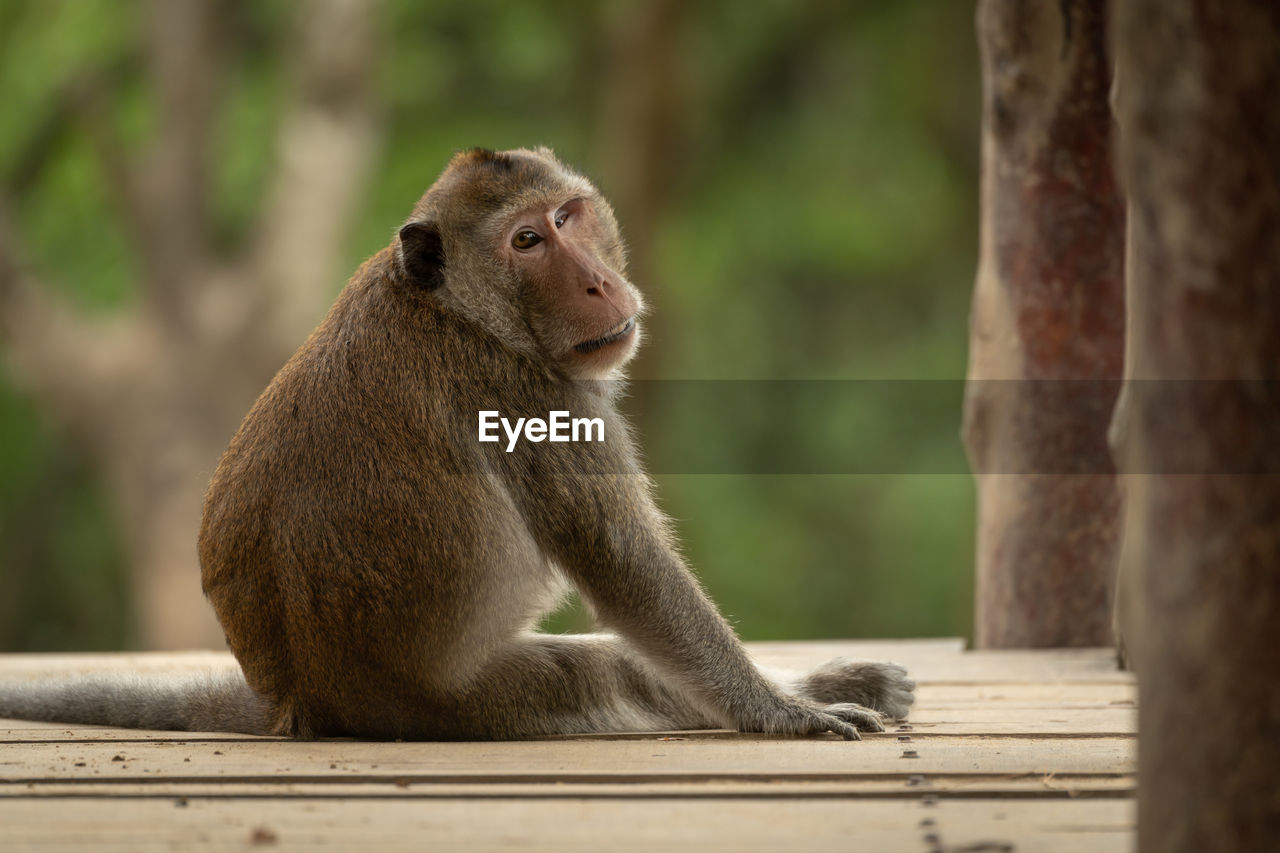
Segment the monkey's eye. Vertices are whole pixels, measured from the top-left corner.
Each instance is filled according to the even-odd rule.
[[[557,229],[562,227],[569,217],[569,213],[562,211],[557,213],[554,222]]]
[[[520,231],[515,234],[512,240],[512,246],[519,250],[528,250],[540,243],[543,238],[533,230],[526,229]]]

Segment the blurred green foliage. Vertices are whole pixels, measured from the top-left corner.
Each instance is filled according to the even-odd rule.
[[[970,4],[932,0],[855,0],[845,3],[717,0],[690,7],[680,38],[679,160],[644,260],[655,330],[638,370],[645,378],[954,379],[964,376],[968,301],[976,252],[978,83]],[[891,437],[909,422],[911,474],[751,475],[660,475],[659,495],[707,588],[747,639],[969,634],[972,596],[972,484],[962,471],[958,411],[920,426],[915,412],[888,405],[865,411],[835,402],[823,424],[787,424],[782,440],[803,441],[809,430]],[[383,145],[348,248],[351,266],[385,245],[411,205],[457,148],[548,144],[610,189],[602,150],[600,70],[612,57],[600,35],[622,14],[622,5],[570,0],[548,4],[396,0],[385,5],[376,87]],[[56,93],[85,68],[107,69],[114,82],[113,122],[126,142],[143,137],[153,116],[136,58],[145,5],[98,0],[0,3],[0,96],[5,104],[0,169],[11,184],[24,181],[22,157],[35,144],[53,149],[36,183],[22,188],[19,223],[33,267],[97,311],[119,310],[132,297],[135,262],[85,134],[49,114]],[[85,457],[0,376],[0,649],[118,648],[130,638],[122,561],[107,502]],[[291,34],[292,3],[228,3],[238,50],[227,74],[216,142],[215,209],[219,240],[241,245],[275,158],[271,141],[285,87],[280,57]],[[712,412],[658,421],[633,410],[645,445],[677,445],[687,430],[722,435],[730,453],[752,454]],[[571,612],[551,622],[557,629],[582,623]],[[630,211],[617,203],[625,231]]]
[[[32,405],[8,392],[0,393],[0,551],[3,561],[5,595],[0,597],[0,649],[58,650],[119,648],[130,629],[129,600],[118,538],[105,509],[105,498],[83,460],[44,428]]]

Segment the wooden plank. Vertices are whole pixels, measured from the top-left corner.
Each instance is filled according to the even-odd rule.
[[[440,782],[418,777],[368,774],[343,777],[315,778],[295,777],[267,777],[251,781],[155,778],[148,781],[97,779],[34,781],[19,785],[0,786],[0,798],[131,799],[257,798],[330,800],[360,798],[478,799],[513,798],[561,799],[652,799],[656,798],[735,799],[847,799],[870,798],[916,800],[926,795],[950,799],[1003,797],[1021,799],[1094,798],[1127,798],[1133,796],[1136,776],[1123,774],[1026,774],[1022,775],[966,774],[933,775],[922,779],[914,776],[869,776],[819,782],[778,779],[763,780],[579,782],[558,781],[553,784],[514,781]]]
[[[919,683],[1015,683],[1019,682],[1129,684],[1137,683],[1132,673],[1117,670],[1113,649],[1055,649],[1051,650],[991,650],[968,652],[950,661],[939,659],[924,661],[913,673]]]
[[[965,705],[1003,703],[1025,707],[1078,707],[1137,706],[1137,683],[1031,682],[1008,682],[996,683],[968,682],[964,683],[934,683],[921,685],[918,692],[918,702],[935,704],[942,707],[961,707]]]
[[[39,743],[0,746],[0,786],[38,781],[104,777],[135,781],[150,778],[260,779],[292,776],[309,778],[371,773],[433,781],[454,779],[547,781],[698,780],[727,778],[824,780],[873,775],[976,773],[996,774],[1059,773],[1124,774],[1135,772],[1135,740],[1130,736],[1050,739],[995,736],[965,737],[942,735],[900,743],[894,734],[880,734],[852,744],[831,736],[809,739],[775,739],[749,735],[709,738],[574,739],[496,743],[397,743],[393,742],[228,740],[223,742]]]
[[[0,678],[13,679],[23,678],[30,679],[53,676],[89,674],[101,672],[186,672],[206,669],[219,672],[235,670],[239,667],[229,652],[201,651],[180,652],[82,653],[38,653],[0,654]]]
[[[803,668],[811,667],[836,657],[871,660],[891,660],[912,668],[924,666],[933,667],[939,662],[954,661],[965,653],[965,641],[961,638],[930,638],[901,640],[825,640],[749,642],[745,645],[756,660],[768,666]]]
[[[695,851],[898,850],[960,849],[983,842],[1048,853],[1108,853],[1128,850],[1133,828],[1133,804],[1124,801],[1090,800],[1052,802],[989,800],[940,801],[929,807],[918,802],[822,800],[672,800],[373,800],[309,802],[305,800],[191,800],[180,806],[168,801],[104,801],[14,800],[0,800],[0,820],[10,849],[129,851],[241,849],[256,845],[282,851],[316,849],[518,851]]]
[[[979,733],[1043,733],[1047,734],[1088,733],[1133,733],[1136,729],[1136,686],[1131,684],[1031,683],[987,685],[922,685],[909,721],[919,733],[942,732],[950,734]],[[187,740],[242,739],[244,735],[212,733],[191,734],[83,726],[25,721],[0,722],[0,743],[33,740]]]
[[[1132,675],[1115,670],[1113,650],[1104,649],[1003,650],[961,652],[961,641],[957,639],[935,640],[760,642],[747,645],[759,662],[775,667],[805,669],[834,657],[897,661],[907,666],[920,683],[940,682],[1019,681],[1134,683]],[[0,654],[0,678],[34,678],[54,674],[73,674],[109,671],[163,672],[208,669],[222,671],[235,668],[235,661],[227,652],[197,651],[192,652],[71,654],[62,653]]]
[[[1128,735],[1136,734],[1136,709],[1129,707],[1095,708],[1043,708],[1033,709],[979,705],[959,708],[923,708],[907,722],[912,731],[900,731],[901,724],[889,724],[889,734],[911,734],[918,737],[931,737],[939,735],[1073,736]],[[127,743],[138,741],[172,742],[244,740],[247,736],[223,733],[195,733],[136,730],[7,721],[0,725],[0,745],[34,742],[71,742],[88,740]],[[739,734],[728,730],[702,730],[689,732],[656,732],[634,733],[636,738],[649,738],[660,735],[707,738],[733,737]],[[605,734],[596,736],[601,739],[616,739],[626,735]]]
[[[219,651],[187,651],[179,652],[89,653],[40,653],[0,654],[0,678],[37,678],[52,674],[76,674],[123,671],[150,672],[188,671],[193,669],[234,670],[237,665],[230,653]],[[957,659],[963,651],[963,640],[956,638],[879,641],[818,641],[753,643],[747,645],[761,662],[773,666],[807,668],[835,657],[878,660],[894,660],[909,666],[937,667],[938,662]]]
[[[198,733],[174,731],[143,730],[41,722],[0,720],[0,750],[5,745],[18,745],[37,742],[60,742],[69,743],[87,741],[106,743],[130,743],[139,741],[164,742],[203,742],[236,741],[250,739],[287,741],[287,738],[257,738],[253,736],[235,733]]]
[[[1133,733],[1136,713],[1136,688],[1129,685],[1031,685],[971,686],[940,685],[922,687],[909,722],[919,733],[942,732],[950,734],[975,733]],[[4,721],[0,723],[0,743],[48,740],[91,740],[114,741],[155,740],[213,740],[244,739],[244,734],[164,732],[24,721]],[[727,734],[722,731],[715,731],[716,737]]]
[[[1107,648],[956,651],[954,645],[889,641],[874,644],[838,641],[806,641],[802,642],[748,643],[748,647],[757,660],[769,666],[800,669],[812,666],[834,657],[894,660],[907,666],[918,683],[1018,682],[1023,681],[1134,684],[1134,675],[1116,669],[1114,650]]]
[[[1133,819],[1136,687],[1130,677],[1113,671],[1109,650],[962,653],[959,641],[753,644],[753,651],[769,665],[802,668],[834,656],[898,660],[910,667],[921,684],[909,731],[893,730],[850,745],[835,738],[779,739],[720,731],[567,737],[510,743],[399,743],[335,740],[303,742],[229,735],[124,730],[13,721],[0,727],[0,835],[4,849],[81,850],[219,849],[265,843],[281,849],[653,850],[794,850],[822,845],[830,849],[906,850],[957,849],[986,842],[985,852],[1013,843],[1019,850],[1104,852],[1130,848]],[[185,671],[235,667],[226,653],[0,656],[0,679],[101,671]]]
[[[1136,735],[1137,730],[1137,715],[1135,707],[1083,708],[1044,708],[1032,709],[986,705],[956,708],[939,708],[924,706],[908,722],[915,736],[978,734],[1058,736]]]

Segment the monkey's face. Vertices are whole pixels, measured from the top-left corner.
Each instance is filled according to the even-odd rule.
[[[610,205],[589,181],[564,166],[549,149],[497,152],[477,149],[458,154],[420,201],[410,222],[400,230],[397,263],[402,278],[468,317],[509,346],[546,364],[552,372],[569,379],[603,379],[614,375],[635,352],[640,338],[641,295],[625,276],[625,251]]]
[[[518,298],[539,349],[565,377],[577,379],[604,379],[633,356],[639,339],[640,296],[622,272],[623,262],[620,243],[612,217],[599,196],[578,196],[564,199],[555,198],[526,207],[511,217],[502,233],[502,253],[520,287]]]

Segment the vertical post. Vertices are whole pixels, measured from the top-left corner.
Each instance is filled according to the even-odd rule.
[[[1119,497],[1105,437],[1122,370],[1124,325],[1124,207],[1113,176],[1109,62],[1106,49],[1106,0],[979,0],[977,22],[984,82],[980,259],[973,301],[964,436],[978,491],[976,640],[983,647],[1108,645],[1111,641],[1111,600],[1118,526]]]
[[[1142,615],[1136,639],[1140,662],[1139,849],[1146,852],[1275,850],[1280,835],[1280,514],[1280,109],[1280,8],[1271,0],[1128,0],[1116,6],[1115,27],[1119,80],[1120,164],[1129,195],[1133,246],[1130,270],[1132,357],[1119,459],[1141,487],[1128,490],[1128,523],[1136,545],[1126,548],[1124,572],[1140,569]]]

